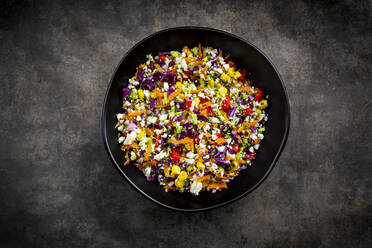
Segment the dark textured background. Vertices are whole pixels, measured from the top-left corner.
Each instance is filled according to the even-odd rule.
[[[83,3],[75,1],[0,1],[0,8],[0,126],[0,247],[247,247],[370,247],[372,238],[372,1],[333,1],[329,3],[318,3],[275,1],[190,1],[180,3],[176,1],[101,1]],[[234,204],[207,212],[191,214],[175,212],[159,207],[146,199],[129,186],[113,167],[104,150],[100,130],[101,107],[109,78],[125,52],[141,39],[158,30],[181,25],[197,25],[218,28],[245,38],[264,51],[277,67],[286,85],[291,105],[291,129],[286,148],[271,175],[259,189]]]

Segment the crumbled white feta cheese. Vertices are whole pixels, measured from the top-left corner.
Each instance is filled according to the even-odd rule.
[[[197,154],[194,154],[194,153],[190,151],[190,153],[189,151],[186,155],[186,157],[191,159],[195,158]]]
[[[132,144],[132,142],[136,139],[137,135],[137,133],[135,129],[134,131],[130,132],[127,136],[124,142],[124,145],[128,145]],[[138,129],[137,129],[137,130],[141,131]]]
[[[254,140],[258,139],[257,138],[256,134],[252,133],[250,136],[250,138],[252,138]]]
[[[149,124],[153,124],[157,121],[157,117],[151,116],[147,118],[147,121]]]
[[[202,183],[200,182],[193,181],[190,187],[190,192],[195,195],[198,195],[202,188]]]
[[[159,116],[159,120],[162,121],[166,120],[167,118],[167,114],[162,114]]]
[[[162,129],[158,130],[160,129],[156,129],[153,131],[157,134],[155,135],[159,135],[163,132]]]
[[[219,123],[220,122],[219,119],[215,118],[217,117],[212,117],[211,120],[212,123]]]
[[[218,146],[217,148],[218,152],[223,152],[225,149],[225,147],[223,146]]]
[[[182,59],[180,64],[183,70],[186,71],[188,70],[188,67],[186,62],[185,59]]]
[[[116,129],[121,132],[123,130],[124,126],[122,125],[121,125]]]
[[[163,87],[166,92],[169,88],[169,86],[167,82],[164,82]]]
[[[121,143],[124,141],[124,137],[122,135],[120,138],[119,136],[118,142]]]
[[[144,169],[144,174],[146,177],[150,176],[151,171],[151,167],[149,166]]]
[[[159,161],[160,160],[164,158],[167,154],[167,153],[163,151],[164,152],[160,152],[160,153],[155,155],[154,158],[154,159]]]
[[[144,90],[144,94],[146,98],[149,98],[150,94],[149,90]]]

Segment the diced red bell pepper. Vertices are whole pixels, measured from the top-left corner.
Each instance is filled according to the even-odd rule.
[[[188,110],[191,106],[192,102],[191,100],[185,100],[185,106]]]
[[[161,54],[159,57],[160,60],[164,62],[166,61],[166,58],[164,54]]]
[[[170,157],[174,162],[178,162],[180,160],[181,156],[181,154],[178,149],[172,149],[170,153]]]
[[[255,100],[258,101],[260,101],[262,98],[263,97],[262,90],[258,90],[255,96]]]
[[[245,115],[252,114],[253,112],[254,111],[250,108],[248,108],[247,110],[246,108]]]
[[[229,97],[226,97],[222,102],[222,103],[221,107],[223,111],[226,111],[230,109],[230,101]]]

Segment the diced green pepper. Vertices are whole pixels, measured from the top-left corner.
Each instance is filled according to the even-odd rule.
[[[195,47],[189,50],[196,56],[198,56],[198,49],[199,48]]]
[[[180,52],[176,51],[172,51],[170,52],[171,56],[176,57],[180,57],[182,54]]]
[[[137,99],[138,97],[137,92],[136,91],[132,91],[130,95],[130,98],[133,99]]]
[[[197,115],[193,113],[192,114],[192,121],[194,125],[197,125]]]
[[[164,94],[163,103],[166,104],[168,103],[167,94],[167,92],[164,92]]]

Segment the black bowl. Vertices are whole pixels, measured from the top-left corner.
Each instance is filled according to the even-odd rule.
[[[102,121],[102,133],[106,150],[113,163],[118,170],[131,185],[149,199],[160,205],[174,210],[189,211],[197,211],[210,209],[228,204],[250,193],[264,181],[272,170],[284,147],[288,136],[290,119],[289,105],[285,89],[279,74],[273,65],[265,55],[250,43],[234,35],[214,29],[198,27],[180,27],[164,30],[153,34],[139,42],[131,49],[127,53],[121,61],[110,80],[103,106]],[[228,189],[215,193],[201,192],[199,196],[195,196],[189,193],[165,192],[157,181],[148,182],[142,172],[132,165],[122,166],[125,159],[117,140],[117,132],[114,128],[116,121],[115,114],[121,112],[122,100],[122,88],[127,86],[129,78],[135,74],[137,66],[146,60],[145,56],[150,53],[155,54],[162,51],[179,50],[186,45],[190,47],[197,46],[199,42],[204,45],[222,49],[225,53],[230,54],[230,59],[235,62],[238,68],[247,70],[255,86],[259,87],[264,93],[269,95],[269,106],[267,110],[269,117],[266,127],[265,137],[262,142],[252,166],[243,171],[232,181],[228,183]]]

